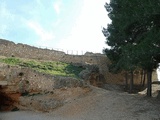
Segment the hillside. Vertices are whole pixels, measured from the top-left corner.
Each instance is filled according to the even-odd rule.
[[[37,99],[37,97],[43,96],[44,98],[44,95],[49,96],[47,95],[52,96],[51,100],[49,99],[50,102],[54,97],[56,101],[52,101],[55,107],[48,106],[47,108],[42,107],[41,111],[47,111],[44,109],[54,109],[59,106],[63,105],[63,104],[67,98],[65,100],[64,98],[60,100],[60,94],[56,95],[52,93],[54,93],[60,89],[79,87],[87,86],[86,85],[86,81],[82,80],[79,75],[82,71],[86,69],[85,67],[80,66],[75,66],[71,64],[62,62],[52,61],[37,60],[22,58],[8,57],[0,56],[0,107],[1,105],[0,110],[12,110],[16,108],[20,109],[24,109],[23,105],[24,103],[27,108],[32,102],[34,103]],[[31,105],[33,106],[32,110],[38,110],[37,105]],[[44,106],[46,106],[46,101],[47,103],[48,99],[43,99],[42,101],[44,101]],[[25,100],[29,100],[28,104]],[[40,104],[42,102],[40,101],[39,101]],[[33,98],[30,100],[28,99]]]

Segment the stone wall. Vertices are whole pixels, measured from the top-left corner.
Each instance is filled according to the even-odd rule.
[[[14,57],[27,58],[32,59],[45,60],[54,61],[58,61],[80,65],[92,64],[100,66],[100,68],[105,68],[104,70],[100,69],[101,72],[106,72],[107,68],[107,66],[108,60],[106,56],[101,54],[96,54],[88,53],[84,55],[69,55],[64,53],[64,52],[52,50],[47,49],[43,49],[34,47],[28,45],[20,44],[16,44],[10,41],[0,39],[0,54],[1,56]]]
[[[65,62],[70,63],[77,65],[94,65],[98,66],[99,70],[99,73],[103,75],[105,79],[106,83],[117,84],[125,84],[124,74],[113,74],[108,71],[108,67],[109,61],[106,55],[101,54],[97,54],[87,53],[84,55],[69,55],[64,53],[64,52],[52,50],[46,49],[38,48],[23,44],[16,44],[13,42],[1,39],[0,40],[0,55],[3,56],[12,57],[16,57],[25,58],[42,60],[57,61]],[[141,80],[140,79],[140,75],[135,74],[135,79],[134,83],[137,84],[139,84]]]
[[[47,60],[60,61],[70,63],[80,63],[84,64],[86,63],[97,64],[98,60],[100,60],[104,58],[106,59],[106,56],[104,55],[98,54],[94,54],[76,55],[69,55],[64,53],[64,52],[52,50],[46,49],[38,48],[23,44],[16,44],[12,42],[5,40],[0,39],[0,55],[9,57],[13,56],[15,57],[26,58],[42,60]]]
[[[109,61],[108,59],[105,55],[101,54],[97,54],[87,53],[84,55],[70,55],[63,53],[65,52],[57,51],[53,50],[45,49],[38,48],[23,44],[16,44],[13,42],[1,39],[0,40],[0,55],[10,57],[16,57],[33,59],[44,60],[54,61],[58,61],[75,64],[76,65],[97,65],[99,68],[100,74],[103,74],[108,83],[109,83],[116,80],[117,82],[117,78],[120,79],[122,79],[119,81],[122,81],[123,77],[119,74],[118,75],[114,75],[110,73],[108,73],[108,66],[107,68]]]

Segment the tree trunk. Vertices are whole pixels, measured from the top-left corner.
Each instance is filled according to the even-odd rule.
[[[128,74],[129,73],[125,72],[125,89],[127,92],[128,88]]]
[[[131,71],[130,84],[130,88],[129,93],[132,93],[133,91],[133,71]]]
[[[153,71],[149,70],[147,72],[147,96],[150,97],[152,96],[152,72]]]
[[[144,73],[142,69],[140,73],[141,77],[141,81],[140,84],[142,87],[143,81],[143,75]]]
[[[143,86],[144,88],[146,77],[146,71],[144,71],[143,80]]]

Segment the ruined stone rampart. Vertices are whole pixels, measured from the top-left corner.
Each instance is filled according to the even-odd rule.
[[[116,76],[115,74],[113,77],[112,74],[108,76],[108,67],[107,67],[109,62],[106,56],[101,54],[97,54],[87,53],[84,55],[69,55],[64,53],[64,52],[52,50],[46,49],[38,48],[23,44],[16,44],[13,42],[5,40],[0,39],[0,55],[10,57],[15,57],[26,58],[33,59],[44,60],[55,61],[59,61],[69,63],[71,63],[79,65],[97,65],[99,68],[101,74],[103,74],[106,80],[110,80],[112,76],[112,78],[113,81],[118,78]],[[120,80],[120,77],[119,78]]]
[[[0,40],[0,54],[1,56],[14,57],[27,58],[31,59],[44,60],[54,61],[58,61],[80,65],[95,65],[99,67],[99,73],[103,75],[106,81],[106,83],[121,84],[125,84],[125,82],[124,75],[120,74],[113,74],[108,71],[108,67],[109,61],[107,57],[105,55],[101,54],[86,53],[85,55],[69,55],[64,53],[64,52],[53,50],[45,49],[34,47],[28,45],[22,44],[16,44],[13,42],[1,39]],[[134,83],[139,84],[140,82],[141,77],[136,75],[135,74],[135,78]]]
[[[0,55],[6,56],[9,57],[13,56],[15,57],[26,58],[42,60],[47,60],[60,61],[70,63],[81,63],[85,64],[86,63],[97,64],[99,58],[100,61],[102,59],[100,58],[107,60],[105,55],[98,54],[94,54],[76,55],[69,55],[64,53],[64,52],[52,50],[39,48],[30,46],[29,45],[21,44],[20,43],[16,44],[12,42],[5,40],[0,39]]]

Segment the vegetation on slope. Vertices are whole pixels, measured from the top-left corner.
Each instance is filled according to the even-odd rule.
[[[62,62],[52,61],[43,61],[29,60],[23,59],[12,57],[8,58],[0,58],[0,62],[5,63],[11,65],[18,65],[18,66],[31,68],[40,72],[42,72],[48,74],[60,76],[63,76],[74,77],[78,78],[78,74],[83,70],[83,68],[76,66],[74,66],[74,65]]]

